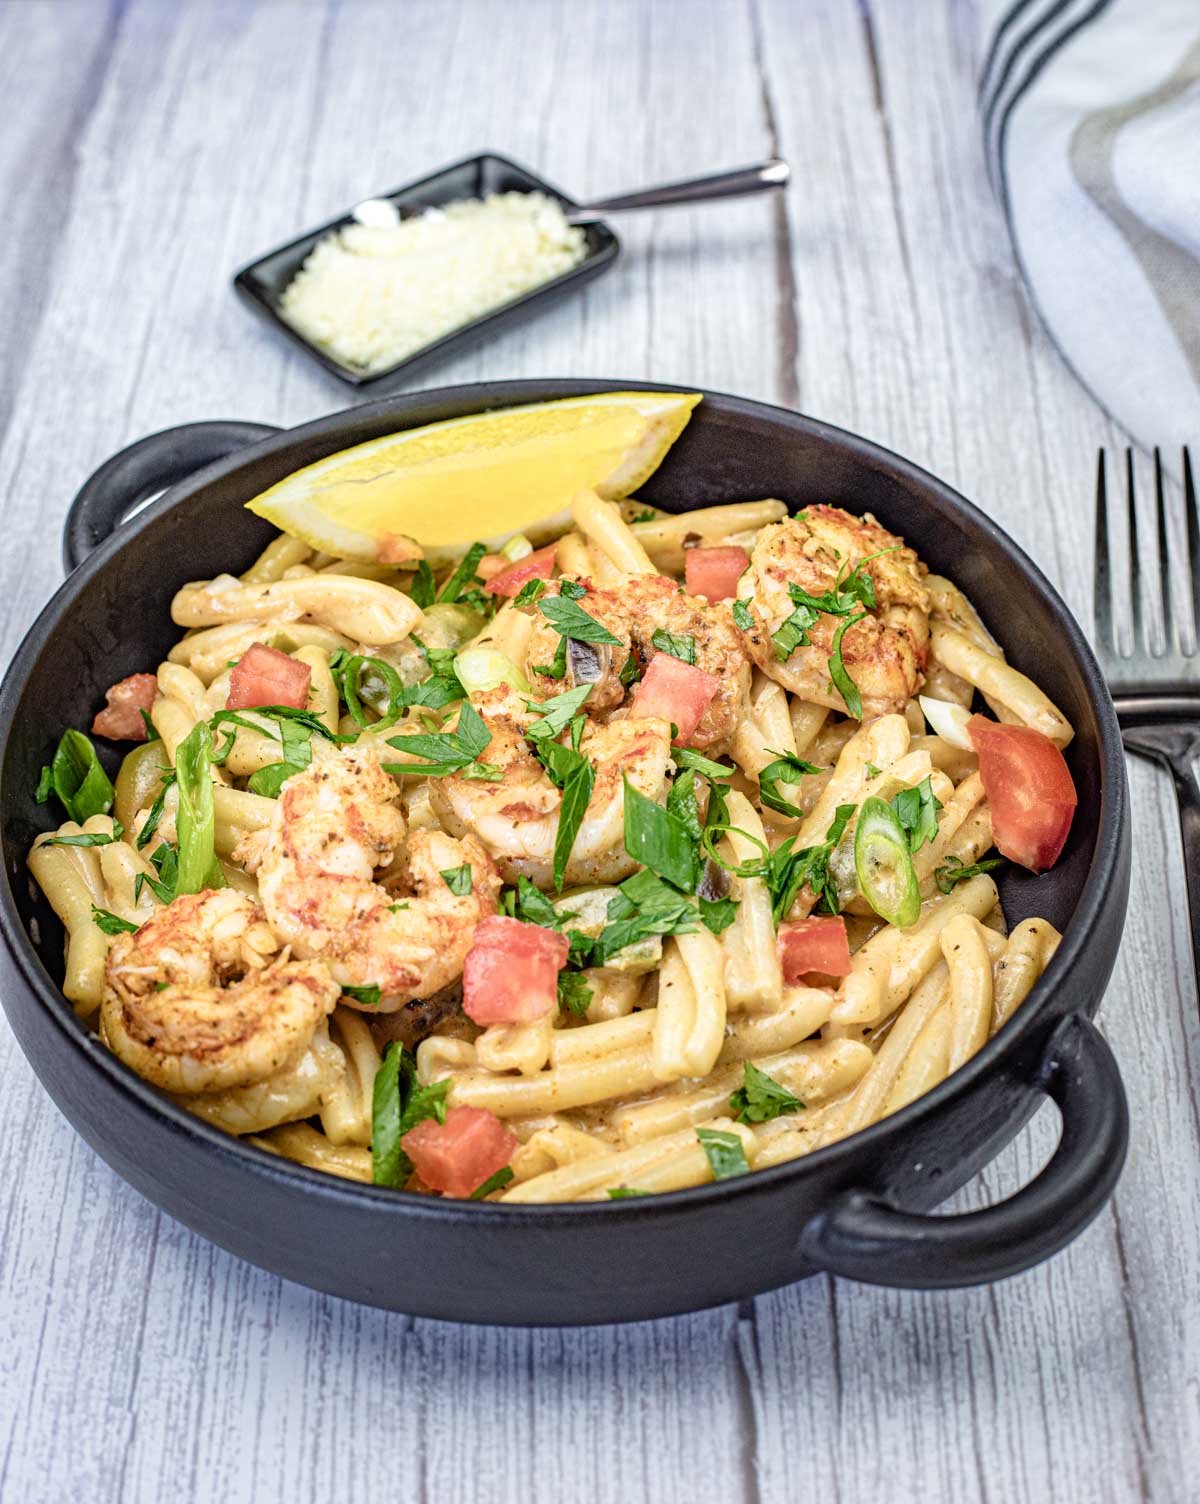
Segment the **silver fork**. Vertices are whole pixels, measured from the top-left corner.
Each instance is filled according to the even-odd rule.
[[[1148,586],[1154,574],[1142,566],[1136,515],[1133,454],[1127,449],[1124,458],[1124,505],[1128,530],[1128,570],[1117,583],[1130,602],[1132,642],[1120,641],[1113,609],[1113,556],[1118,553],[1111,530],[1106,457],[1102,449],[1098,460],[1094,568],[1094,637],[1097,654],[1114,699],[1125,748],[1164,765],[1174,776],[1180,816],[1194,963],[1200,973],[1200,633],[1200,522],[1195,481],[1189,451],[1183,448],[1183,521],[1187,547],[1181,553],[1169,524],[1161,455],[1154,451],[1154,551],[1160,606],[1157,612]],[[1184,583],[1177,592],[1172,576]],[[1156,620],[1162,631],[1152,632]]]

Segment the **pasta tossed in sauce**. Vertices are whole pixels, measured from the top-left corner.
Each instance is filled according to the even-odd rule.
[[[244,574],[186,584],[171,609],[184,634],[165,663],[113,686],[93,732],[134,742],[112,787],[87,736],[68,730],[38,789],[71,817],[33,845],[29,865],[66,929],[65,995],[125,1063],[202,1119],[274,1153],[341,1177],[502,1203],[619,1199],[703,1184],[795,1159],[897,1111],[964,1064],[1023,1002],[1060,939],[1041,918],[1007,928],[993,873],[1004,856],[1041,871],[1059,856],[1076,800],[1062,752],[1072,732],[1061,712],[1005,658],[968,600],[874,518],[823,504],[795,512],[773,499],[670,515],[582,492],[573,506],[574,530],[536,552],[519,542],[502,558],[475,548],[438,578],[421,559],[371,565],[331,559],[281,535]]]

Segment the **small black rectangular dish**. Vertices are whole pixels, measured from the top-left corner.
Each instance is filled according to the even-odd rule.
[[[445,334],[382,371],[366,373],[346,365],[311,343],[288,324],[278,311],[281,296],[319,240],[355,221],[349,212],[264,255],[242,268],[232,280],[235,290],[253,310],[337,378],[356,387],[374,386],[433,362],[450,352],[476,343],[564,297],[614,264],[621,249],[616,235],[600,220],[581,225],[586,241],[585,257],[577,266]],[[461,159],[433,174],[376,197],[407,206],[439,207],[454,201],[506,192],[541,192],[570,209],[576,202],[514,161],[491,151]]]

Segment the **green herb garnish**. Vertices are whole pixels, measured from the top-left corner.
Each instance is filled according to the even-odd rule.
[[[137,933],[139,925],[126,920],[108,910],[92,905],[91,910],[92,920],[105,935],[114,936],[123,933]]]
[[[377,984],[369,984],[358,986],[343,984],[341,990],[342,995],[349,998],[366,1007],[378,1007],[381,1000],[381,987]]]
[[[211,770],[212,744],[209,723],[199,722],[176,749],[175,767],[178,796],[176,827],[178,838],[178,864],[174,891],[175,895],[201,892],[207,888],[220,888],[226,885],[215,851],[215,816]]]
[[[89,738],[78,730],[69,729],[63,733],[49,766],[42,768],[35,795],[37,803],[45,803],[52,792],[58,797],[71,819],[81,824],[94,815],[108,813],[112,807],[114,796],[113,786],[100,763],[94,747]]]
[[[513,606],[520,607],[536,603],[544,593],[546,585],[545,581],[538,577],[527,580],[522,586],[513,600]]]
[[[85,848],[106,846],[121,838],[124,831],[119,821],[113,820],[113,833],[98,832],[73,835],[47,837],[37,843],[39,847],[60,846],[81,847]]]
[[[733,1092],[729,1100],[731,1111],[738,1121],[749,1123],[762,1123],[782,1115],[803,1110],[804,1104],[796,1096],[748,1060],[744,1064],[744,1085]]]
[[[913,788],[902,790],[891,799],[891,806],[907,835],[910,851],[915,853],[927,842],[932,845],[938,834],[937,814],[944,808],[932,790],[931,777],[927,776],[922,782]]]
[[[821,772],[820,768],[791,753],[775,753],[775,759],[760,771],[759,778],[761,803],[780,813],[794,817],[800,813],[796,806],[786,800],[778,790],[778,784],[799,785],[805,776]]]
[[[514,1173],[511,1166],[505,1165],[495,1172],[471,1192],[468,1199],[481,1200],[493,1192],[502,1188],[512,1180]]]
[[[998,857],[984,860],[972,865],[963,865],[961,858],[952,855],[947,857],[946,862],[934,870],[935,881],[940,892],[948,896],[959,882],[990,872],[1003,865],[1003,858]]]
[[[438,604],[455,603],[459,601],[472,585],[478,585],[482,583],[476,573],[477,568],[486,551],[486,545],[481,542],[474,542],[443,587],[438,597]]]
[[[647,1190],[634,1187],[618,1187],[607,1190],[608,1197],[613,1200],[627,1199],[647,1196],[654,1193]]]
[[[444,1123],[446,1112],[445,1099],[450,1087],[450,1080],[442,1080],[423,1087],[418,1083],[414,1056],[397,1041],[387,1044],[373,1087],[371,1147],[373,1180],[376,1185],[401,1186],[412,1174],[412,1162],[401,1146],[402,1137],[420,1122],[431,1117]]]
[[[469,701],[464,700],[455,732],[420,733],[389,738],[388,745],[428,761],[405,764],[383,764],[388,773],[439,777],[451,774],[487,781],[499,781],[503,774],[498,767],[477,761],[493,738],[483,719]]]
[[[558,974],[557,996],[559,1008],[578,1017],[584,1017],[594,994],[593,989],[588,986],[581,972],[564,970]]]
[[[699,876],[699,842],[684,819],[643,795],[624,778],[624,842],[627,853],[643,867],[672,883],[685,893],[694,893]]]
[[[694,635],[676,634],[660,629],[654,632],[651,639],[653,646],[659,650],[668,654],[689,665],[696,665],[696,648]]]
[[[577,600],[564,594],[539,601],[538,609],[552,626],[565,640],[569,638],[578,641],[619,646],[621,640],[578,605]]]
[[[461,867],[439,872],[453,896],[466,896],[472,892],[472,869],[469,863],[464,863]]]
[[[719,1181],[747,1174],[749,1169],[741,1139],[736,1134],[713,1129],[700,1128],[696,1130],[696,1136],[704,1150],[715,1179]]]

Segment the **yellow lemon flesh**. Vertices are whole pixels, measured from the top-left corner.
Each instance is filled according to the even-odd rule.
[[[434,566],[481,539],[493,550],[518,532],[537,542],[569,527],[569,506],[577,491],[590,488],[611,501],[628,496],[656,470],[686,424],[701,395],[628,391],[607,393],[476,414],[377,438],[325,458],[285,478],[247,504],[250,510],[325,553],[364,561],[389,556],[390,540],[406,537],[417,540]]]

